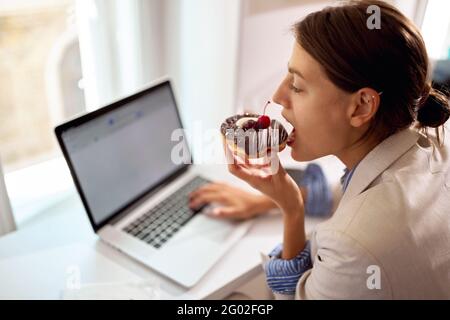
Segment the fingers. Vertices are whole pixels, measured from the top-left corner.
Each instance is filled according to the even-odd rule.
[[[265,163],[263,164],[240,164],[244,167],[250,169],[264,169],[270,167],[270,163]]]
[[[285,172],[284,168],[281,165],[278,155],[275,153],[269,158],[263,159],[264,163],[258,164],[238,164],[238,167],[247,169],[247,173],[251,173],[254,177],[267,178],[271,176],[279,175],[283,175]]]
[[[230,173],[253,186],[255,177],[253,174],[251,169],[249,168],[244,167],[244,165],[240,164],[231,164],[227,166]]]
[[[224,183],[216,182],[212,183],[209,183],[198,188],[194,191],[189,194],[190,199],[191,198],[195,197],[200,194],[205,192],[218,191],[222,190],[227,187],[229,186]]]
[[[254,187],[259,182],[258,179],[271,179],[272,176],[278,174],[282,175],[285,171],[280,162],[277,152],[268,151],[262,164],[252,164],[248,156],[243,157],[238,157],[225,142],[223,145],[226,155],[227,155],[228,171],[235,176],[245,181]]]
[[[251,179],[251,175],[249,171],[244,168],[243,166],[248,159],[246,160],[236,156],[227,144],[224,141],[223,145],[227,160],[228,167],[228,171],[232,174],[239,178],[248,182],[249,182],[248,179]]]
[[[260,165],[260,169],[261,169],[265,170],[267,174],[272,175],[281,175],[285,174],[285,171],[281,164],[278,153],[276,152],[272,152],[269,150],[268,152],[267,159],[264,163],[264,164]]]
[[[216,202],[221,204],[225,204],[228,202],[222,192],[214,191],[204,191],[199,193],[198,193],[191,197],[190,196],[189,203],[189,207],[192,208],[197,208],[205,204]]]

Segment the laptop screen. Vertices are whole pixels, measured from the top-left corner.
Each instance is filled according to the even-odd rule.
[[[60,135],[60,140],[65,146],[66,156],[70,162],[72,174],[78,182],[78,187],[81,191],[95,226],[102,224],[132,202],[162,182],[166,178],[185,166],[185,164],[176,164],[171,158],[172,149],[175,145],[184,144],[184,150],[188,150],[184,136],[180,141],[172,141],[171,137],[174,130],[182,128],[169,82],[165,82],[161,85],[148,89],[144,92],[113,104],[111,110],[73,126],[68,126]]]

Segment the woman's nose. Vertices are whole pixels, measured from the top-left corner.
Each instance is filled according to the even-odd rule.
[[[288,106],[288,98],[286,90],[286,80],[283,80],[273,95],[272,100],[274,102],[277,104],[281,105],[284,109],[285,108]]]

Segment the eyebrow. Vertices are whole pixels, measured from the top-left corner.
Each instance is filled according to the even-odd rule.
[[[305,78],[300,71],[297,70],[292,68],[292,67],[289,66],[289,61],[287,65],[288,68],[288,72],[292,74],[296,74],[297,75],[303,79],[306,80]]]

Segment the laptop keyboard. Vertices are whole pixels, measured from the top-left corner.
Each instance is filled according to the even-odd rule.
[[[122,230],[149,244],[158,249],[162,246],[192,218],[197,213],[202,210],[204,206],[195,210],[190,209],[188,205],[188,195],[199,187],[210,182],[202,177],[196,177],[190,181],[140,217],[132,222]]]

